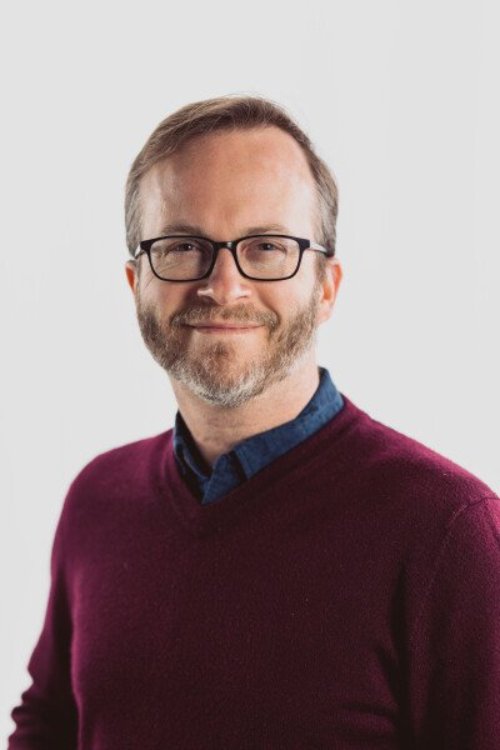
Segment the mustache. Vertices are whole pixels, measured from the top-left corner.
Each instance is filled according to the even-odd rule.
[[[255,325],[263,325],[267,327],[272,331],[278,327],[279,323],[279,317],[274,313],[266,311],[259,311],[246,305],[241,305],[230,308],[221,308],[214,306],[210,307],[204,306],[192,306],[185,308],[171,316],[170,323],[172,326],[195,325],[221,322],[244,323]]]

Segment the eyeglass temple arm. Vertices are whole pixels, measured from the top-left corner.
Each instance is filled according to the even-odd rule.
[[[314,242],[310,242],[309,246],[309,250],[310,249],[321,252],[324,254],[328,256],[333,257],[335,253],[335,251],[325,247],[319,244]]]

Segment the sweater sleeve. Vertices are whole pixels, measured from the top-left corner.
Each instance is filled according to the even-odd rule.
[[[469,505],[458,514],[449,528],[440,550],[433,576],[429,583],[423,607],[413,629],[409,660],[409,701],[415,748],[429,750],[436,748],[452,748],[456,750],[498,750],[500,746],[500,500],[494,495]]]
[[[70,750],[77,747],[77,711],[71,687],[70,669],[71,619],[64,570],[64,509],[57,526],[52,547],[51,562],[51,584],[42,632],[31,656],[28,667],[32,682],[28,689],[23,693],[20,704],[13,709],[12,715],[16,728],[9,738],[8,750]]]

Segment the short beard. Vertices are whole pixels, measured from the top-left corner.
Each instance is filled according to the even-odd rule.
[[[201,399],[210,404],[229,409],[239,407],[264,392],[268,387],[285,379],[301,361],[302,356],[314,346],[317,323],[320,284],[316,283],[308,305],[296,312],[280,331],[281,320],[277,314],[269,312],[260,312],[246,305],[236,306],[230,309],[212,305],[191,306],[173,315],[165,322],[159,318],[152,307],[145,307],[142,303],[138,287],[136,301],[138,322],[144,342],[155,360],[169,375],[182,383]],[[197,355],[189,352],[186,343],[187,330],[183,326],[224,320],[263,325],[268,330],[267,353],[260,359],[255,359],[238,368],[237,352],[232,342],[219,339],[211,344],[207,343]]]

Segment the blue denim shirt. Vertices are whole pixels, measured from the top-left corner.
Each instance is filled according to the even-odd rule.
[[[181,473],[203,505],[216,501],[259,471],[274,460],[294,447],[320,429],[342,409],[344,403],[327,370],[319,367],[320,382],[316,392],[298,416],[292,420],[269,430],[251,437],[238,444],[229,452],[218,457],[213,468],[203,459],[180,413],[176,415],[174,431],[174,451]]]

